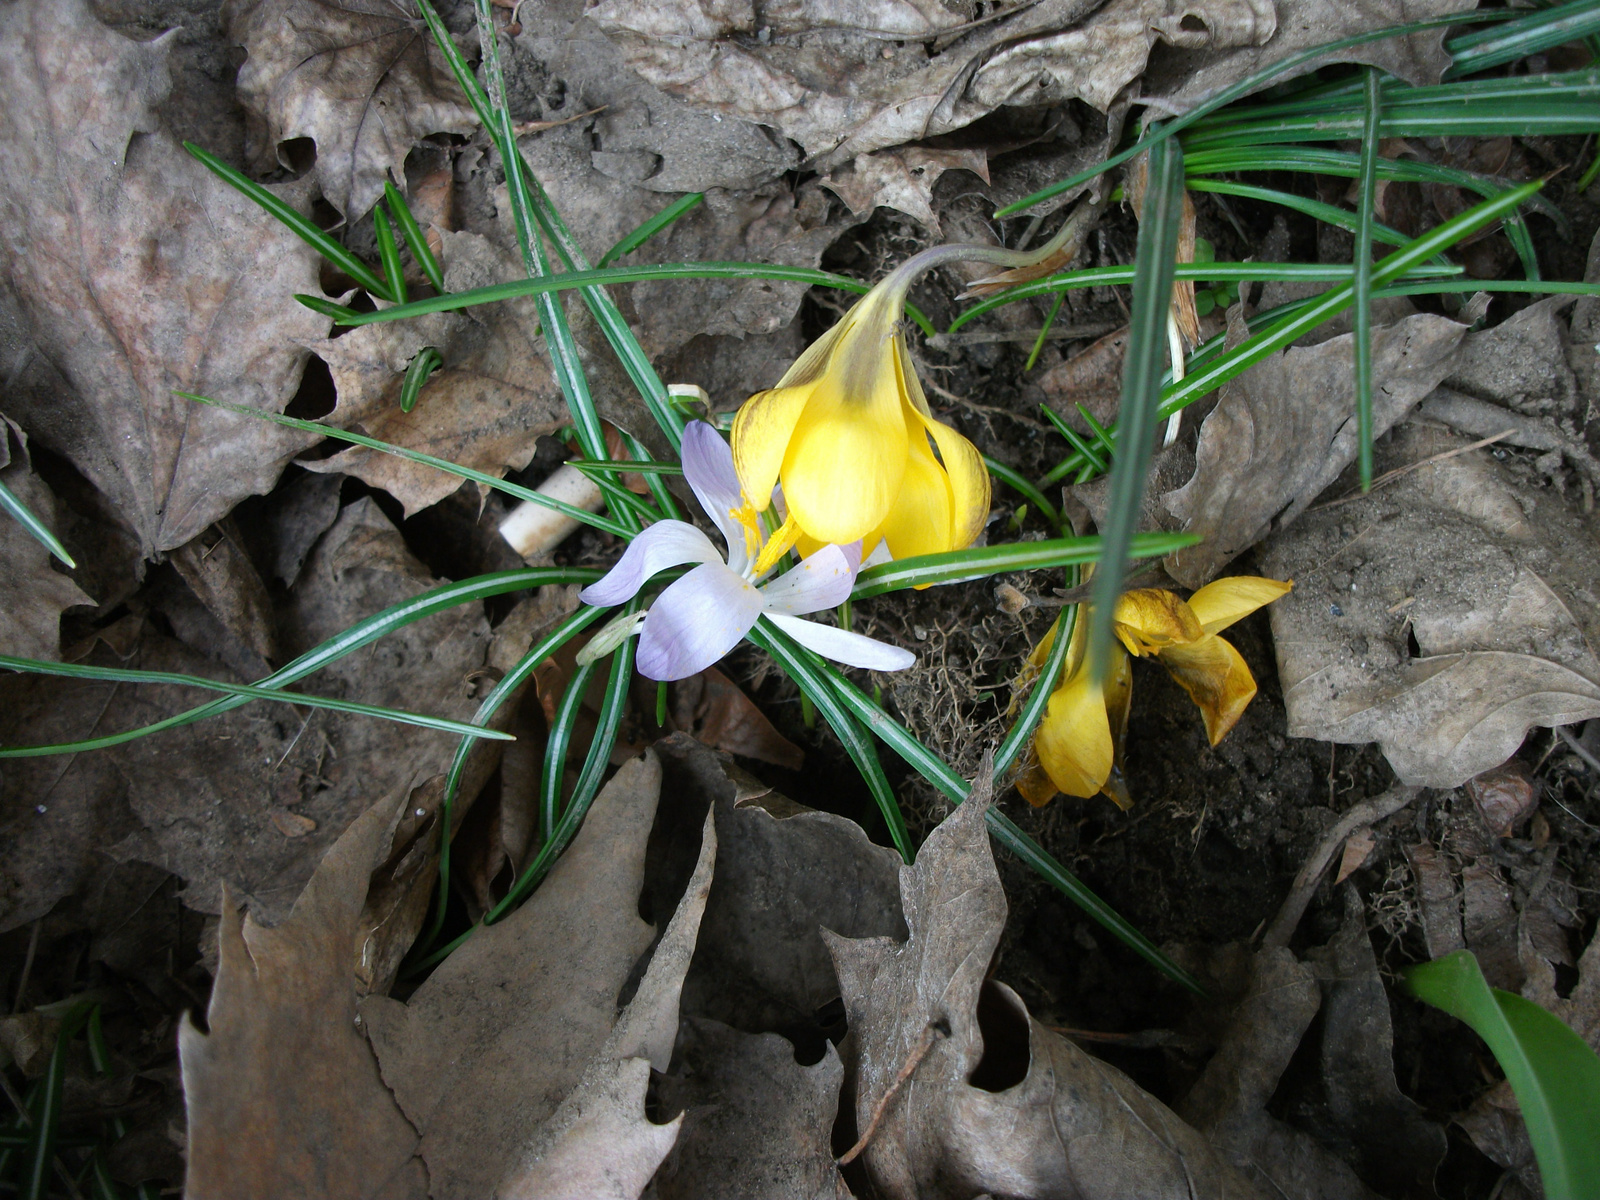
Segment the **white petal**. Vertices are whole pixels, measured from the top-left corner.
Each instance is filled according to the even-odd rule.
[[[685,477],[707,515],[722,533],[728,545],[728,560],[733,570],[742,572],[746,560],[744,527],[731,516],[731,510],[742,507],[744,501],[730,447],[709,423],[694,420],[685,426],[680,453]]]
[[[654,680],[670,681],[688,677],[715,663],[733,648],[754,625],[763,608],[761,594],[750,584],[719,561],[701,565],[667,587],[650,607],[644,626],[636,662],[640,673]]]
[[[915,664],[915,655],[908,651],[850,631],[773,612],[769,618],[802,645],[829,659],[849,665],[883,671],[903,670]]]
[[[606,606],[620,603],[634,596],[649,579],[662,570],[687,563],[721,563],[723,558],[703,532],[686,522],[668,520],[659,522],[644,530],[633,539],[617,564],[600,580],[580,592],[580,599],[589,605]]]
[[[862,569],[873,567],[893,561],[893,557],[886,540],[880,540],[872,552],[862,564]]]
[[[768,612],[796,615],[835,607],[847,599],[853,586],[855,573],[846,552],[838,545],[828,545],[809,556],[796,567],[761,587],[765,607]]]

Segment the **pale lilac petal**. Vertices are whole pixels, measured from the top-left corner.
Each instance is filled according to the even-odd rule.
[[[770,619],[800,644],[827,658],[848,665],[882,671],[894,671],[906,669],[915,663],[915,654],[859,634],[828,625],[778,613],[770,613]]]
[[[731,510],[740,508],[744,503],[741,487],[734,467],[731,449],[714,427],[704,421],[693,421],[685,426],[680,452],[685,477],[707,515],[722,533],[729,548],[728,561],[735,571],[742,571],[746,560],[744,527],[731,516]]]
[[[843,552],[848,562],[853,577],[861,569],[862,551],[862,541],[859,539],[847,545],[842,545],[838,548]]]
[[[721,563],[722,557],[704,533],[686,522],[668,520],[656,523],[638,534],[630,543],[619,562],[600,580],[580,592],[580,599],[589,605],[606,606],[618,604],[634,596],[649,579],[662,570],[687,563]]]
[[[845,548],[829,544],[808,557],[790,571],[761,587],[766,611],[794,615],[813,612],[838,606],[850,595],[855,574]]]
[[[643,627],[637,660],[639,672],[652,680],[668,681],[686,678],[710,666],[731,650],[757,621],[763,605],[759,591],[719,561],[702,564],[664,590],[650,608]]]

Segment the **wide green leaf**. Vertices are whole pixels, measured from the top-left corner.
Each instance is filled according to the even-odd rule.
[[[1463,950],[1408,970],[1405,984],[1414,995],[1464,1021],[1489,1045],[1517,1097],[1537,1159],[1548,1200],[1596,1200],[1600,1191],[1600,1059],[1576,1033],[1548,1011],[1516,994],[1489,987],[1472,952]]]

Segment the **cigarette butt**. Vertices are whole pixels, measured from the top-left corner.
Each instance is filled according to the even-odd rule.
[[[552,550],[580,527],[578,521],[560,512],[530,501],[522,501],[498,527],[501,535],[523,559],[531,559]],[[604,503],[597,483],[576,468],[563,464],[535,489],[538,493],[590,512],[598,512]]]

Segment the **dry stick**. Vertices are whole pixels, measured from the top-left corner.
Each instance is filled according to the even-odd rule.
[[[1380,488],[1419,468],[1449,459],[1487,446],[1511,435],[1516,430],[1509,429],[1467,445],[1434,455],[1414,463],[1387,472],[1373,481],[1370,492],[1354,492],[1340,498],[1310,507],[1307,512],[1321,511],[1341,506],[1369,496]]]
[[[1579,740],[1571,735],[1565,727],[1557,727],[1556,733],[1569,749],[1577,755],[1590,767],[1600,774],[1600,761],[1583,746]]]
[[[37,918],[32,926],[24,962],[12,1011],[13,1015],[21,1012],[24,997],[30,978],[36,954],[42,922],[42,918]]]
[[[1422,790],[1418,787],[1401,785],[1353,806],[1324,835],[1297,875],[1290,893],[1263,938],[1264,947],[1282,947],[1287,945],[1314,893],[1322,875],[1347,837],[1359,828],[1371,825],[1405,808]]]
[[[858,1140],[836,1163],[841,1167],[847,1165],[862,1153],[875,1134],[890,1104],[938,1040],[948,1036],[942,1029],[930,1022],[925,1028],[917,1044],[912,1050],[890,1086],[875,1107],[867,1127]]]

